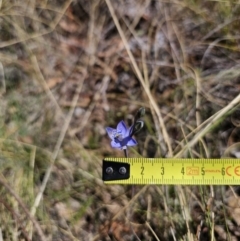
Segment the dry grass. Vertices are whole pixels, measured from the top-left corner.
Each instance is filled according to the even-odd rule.
[[[133,189],[127,186],[105,186],[101,180],[101,163],[104,156],[124,156],[121,151],[111,149],[105,126],[116,126],[119,120],[124,120],[130,125],[137,110],[142,106],[146,108],[144,130],[136,135],[139,145],[130,150],[130,156],[159,157],[186,157],[203,158],[228,156],[239,157],[239,106],[240,97],[239,22],[240,4],[233,1],[124,1],[101,0],[91,1],[74,0],[56,1],[27,1],[9,0],[0,2],[0,184],[0,240],[134,240],[236,240],[240,239],[239,196],[239,187],[217,186],[137,186]]]

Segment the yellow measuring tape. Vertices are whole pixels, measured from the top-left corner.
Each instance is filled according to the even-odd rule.
[[[229,158],[223,159],[196,159],[152,158],[103,158],[102,174],[103,180],[106,184],[164,184],[169,185],[173,184],[182,185],[240,185],[240,159],[233,159]]]

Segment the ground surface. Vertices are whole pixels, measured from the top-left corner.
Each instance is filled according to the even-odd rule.
[[[0,240],[125,240],[240,240],[240,227],[239,188],[226,186],[138,186],[104,185],[101,180],[101,168],[103,156],[124,156],[124,152],[111,148],[105,129],[108,125],[115,128],[119,121],[123,120],[130,126],[138,109],[143,106],[146,110],[143,130],[135,135],[138,145],[129,149],[129,157],[171,157],[218,158],[224,156],[239,157],[239,133],[240,47],[240,4],[233,1],[167,1],[107,0],[85,1],[81,0],[41,1],[37,0],[29,1],[8,0],[0,2],[0,180]]]

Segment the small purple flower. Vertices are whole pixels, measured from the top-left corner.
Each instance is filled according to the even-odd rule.
[[[132,132],[133,126],[132,126],[129,128],[127,128],[126,123],[125,125],[124,121],[120,121],[118,124],[116,129],[110,128],[112,127],[107,127],[106,130],[108,134],[112,141],[111,140],[111,145],[113,148],[122,149],[127,149],[127,146],[133,146],[137,145],[137,141],[136,140],[132,138]]]

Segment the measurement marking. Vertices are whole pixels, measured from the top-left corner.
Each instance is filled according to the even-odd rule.
[[[153,159],[137,158],[106,158],[103,160],[107,161],[108,160],[112,162],[116,161],[118,163],[122,162],[130,164],[130,178],[126,180],[116,180],[112,181],[112,183],[116,184],[120,183],[129,184],[137,183],[146,184],[156,183],[154,184],[179,184],[206,185],[210,184],[215,185],[238,185],[240,181],[240,160],[229,158],[231,159],[176,159],[166,158],[168,159],[160,158]],[[196,175],[187,175],[188,171],[192,172]],[[161,168],[164,168],[164,174],[161,175]],[[199,175],[197,175],[197,169],[194,168],[199,168]],[[171,170],[172,166],[176,167],[175,170]],[[105,183],[111,183],[110,181],[105,181]],[[154,169],[149,168],[150,164]],[[184,174],[181,172],[184,167]],[[160,172],[155,171],[160,169]]]

